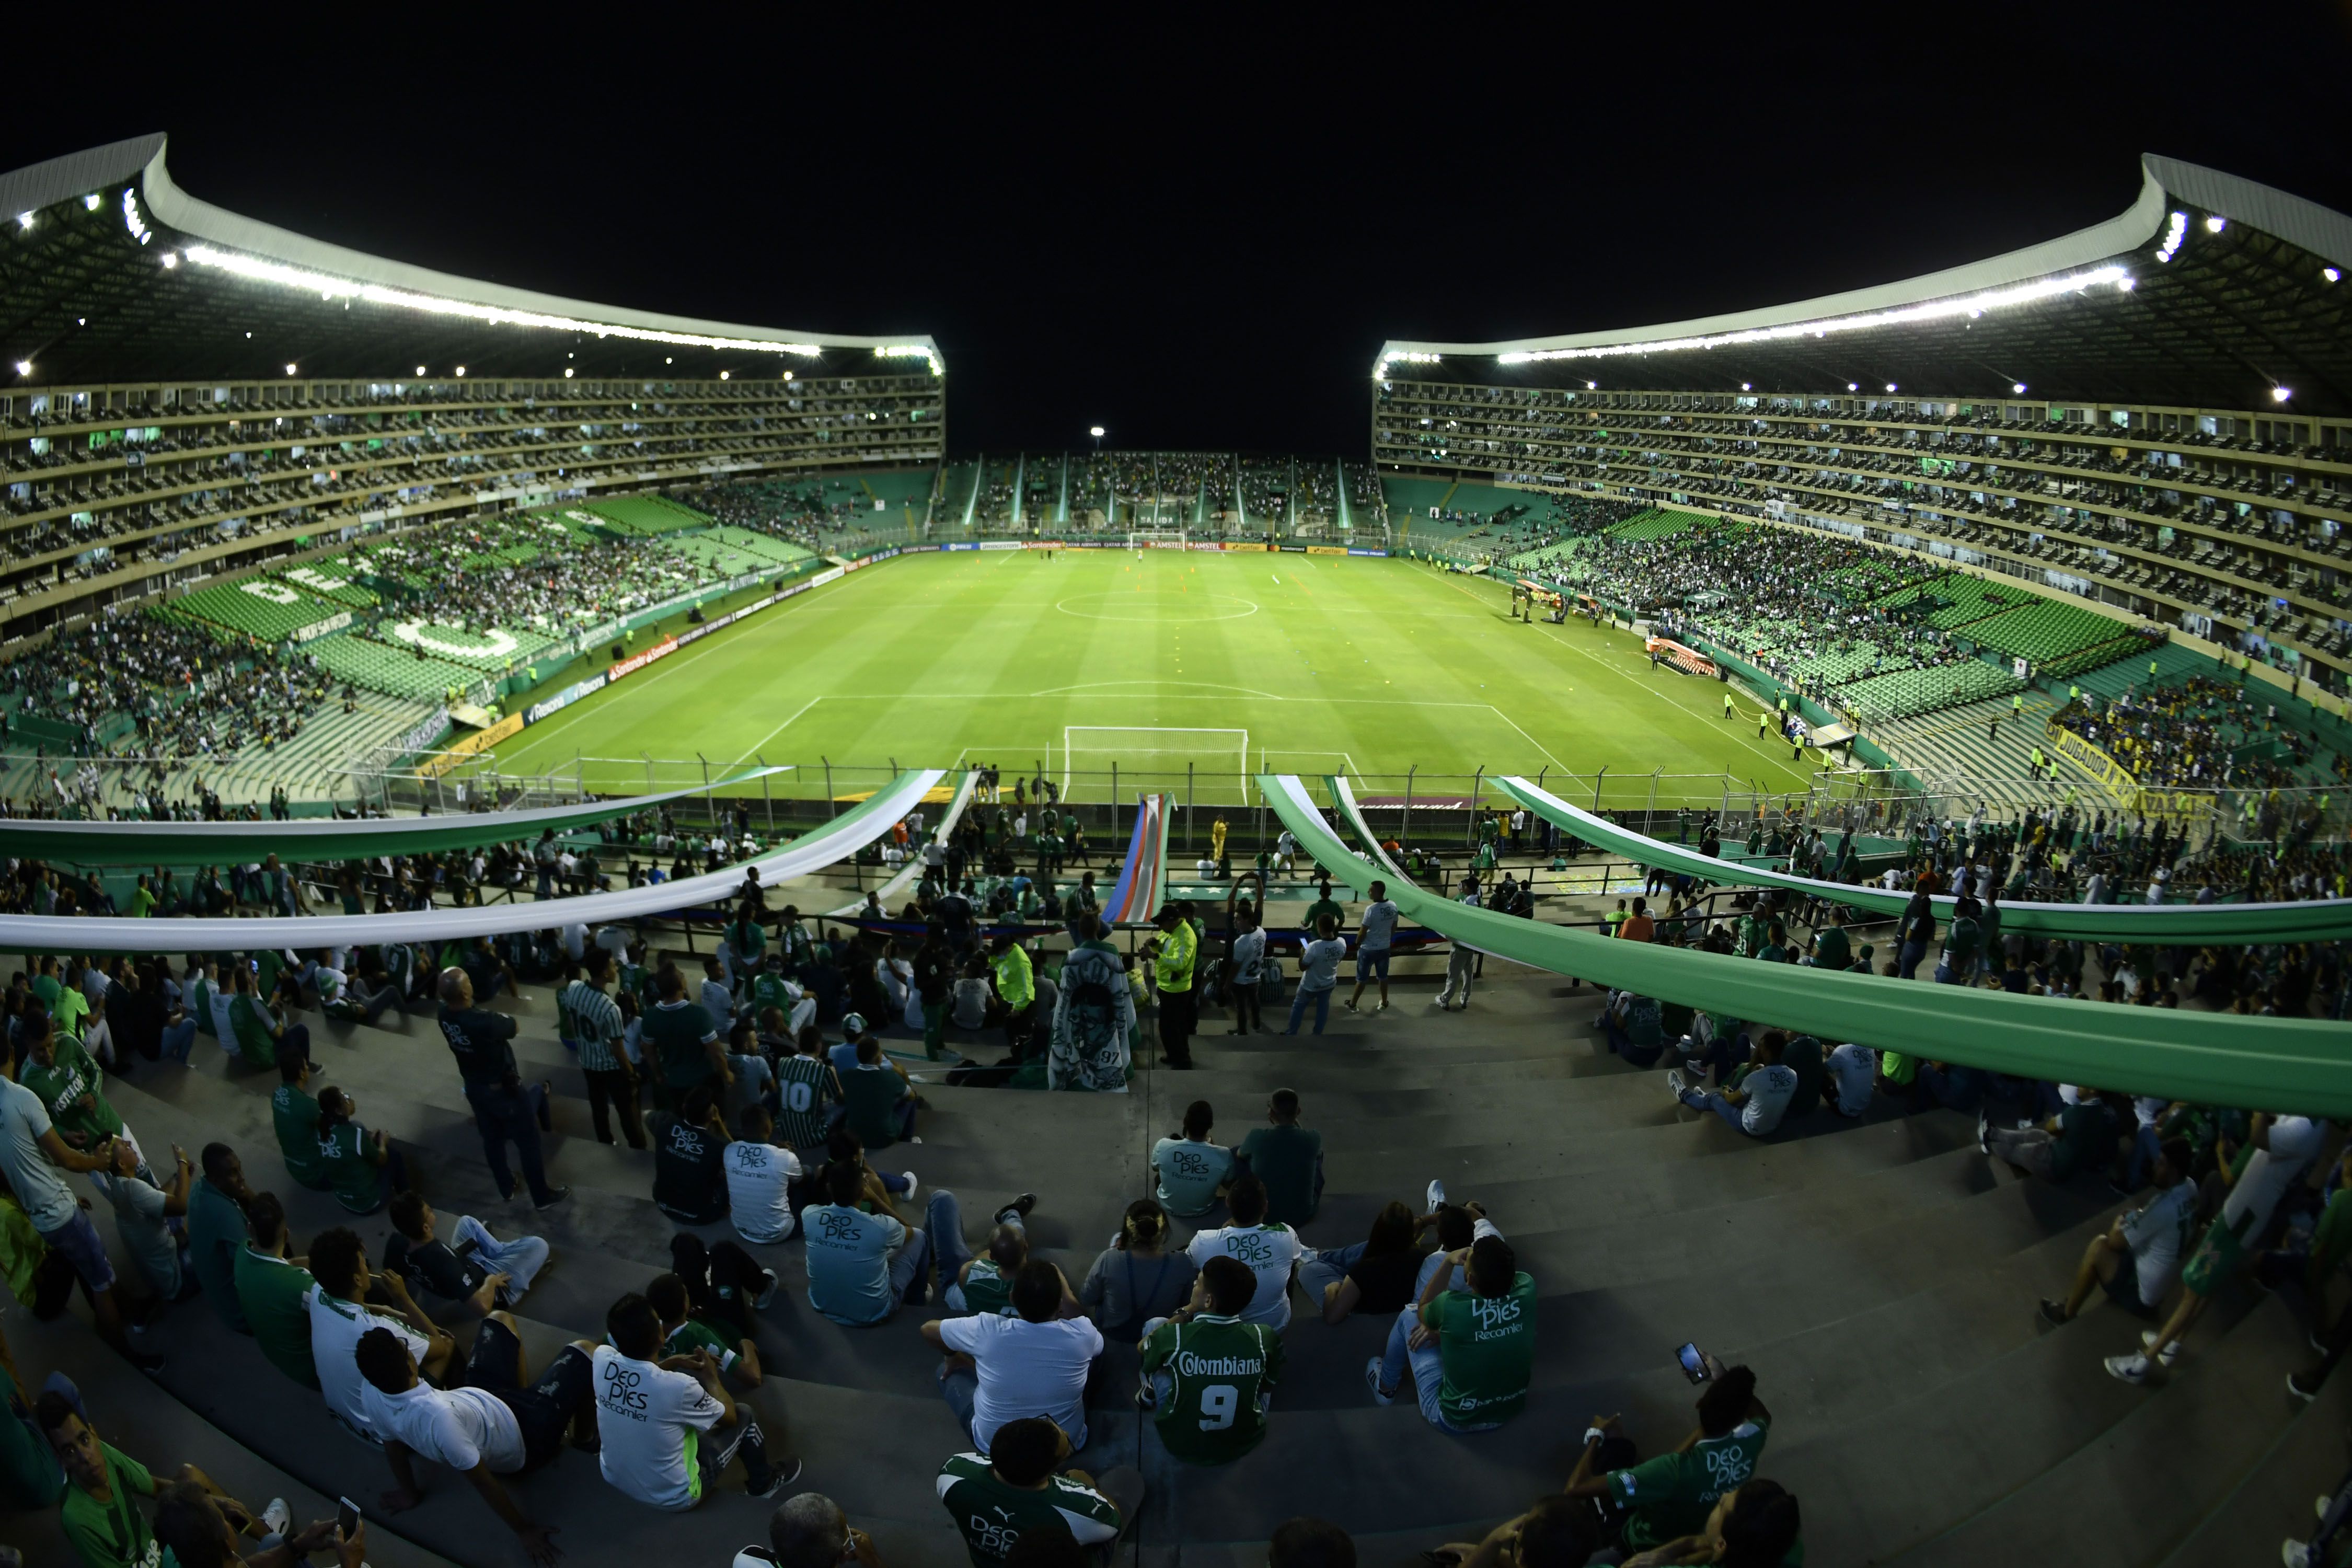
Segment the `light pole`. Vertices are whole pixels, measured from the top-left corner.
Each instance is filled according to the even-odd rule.
[[[1105,427],[1098,425],[1090,427],[1090,435],[1093,439],[1095,452],[1099,453],[1101,440],[1106,433]]]

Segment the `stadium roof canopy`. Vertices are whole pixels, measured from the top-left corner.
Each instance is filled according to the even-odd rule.
[[[1849,387],[1866,395],[2010,396],[2020,383],[2035,397],[2213,408],[2290,408],[2315,416],[2352,414],[2352,217],[2253,182],[2147,153],[2139,199],[2116,218],[2036,246],[1910,279],[1769,308],[1631,329],[1486,343],[1389,342],[1373,369],[1375,381],[1398,374],[1414,380],[1612,389],[1824,394]]]
[[[154,133],[0,174],[0,386],[236,377],[400,379],[420,363],[433,374],[559,379],[567,368],[581,376],[775,377],[944,367],[928,335],[881,337],[745,326],[590,303],[459,277],[357,252],[236,215],[183,193],[165,168],[166,136]]]

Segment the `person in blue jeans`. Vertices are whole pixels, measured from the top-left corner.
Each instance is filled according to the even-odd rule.
[[[1294,997],[1285,1035],[1297,1036],[1306,1008],[1311,1002],[1316,1011],[1312,1033],[1319,1037],[1325,1031],[1332,996],[1336,989],[1339,965],[1347,953],[1346,942],[1337,935],[1336,921],[1328,914],[1318,918],[1315,939],[1307,942],[1302,949],[1300,985]]]
[[[1489,1236],[1443,1258],[1459,1270],[1467,1289],[1452,1289],[1453,1268],[1433,1269],[1415,1303],[1396,1316],[1384,1353],[1367,1363],[1367,1380],[1376,1405],[1393,1404],[1410,1370],[1420,1410],[1432,1426],[1453,1435],[1490,1430],[1523,1411],[1532,1373],[1536,1335],[1536,1291],[1530,1277],[1517,1268],[1515,1252],[1499,1236]]]
[[[845,1326],[869,1326],[889,1321],[900,1304],[919,1304],[928,1299],[933,1265],[943,1282],[953,1282],[971,1253],[963,1237],[959,1200],[950,1190],[934,1191],[926,1205],[924,1227],[910,1227],[893,1214],[879,1180],[864,1164],[838,1160],[825,1167],[822,1178],[827,1203],[810,1205],[801,1215],[811,1303],[820,1314]],[[1008,1210],[1024,1215],[1034,1196],[1024,1194]]]

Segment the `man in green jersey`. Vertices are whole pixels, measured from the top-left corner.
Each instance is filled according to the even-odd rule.
[[[161,1557],[138,1499],[156,1497],[162,1486],[143,1465],[101,1440],[78,1405],[59,1390],[46,1390],[36,1404],[37,1421],[57,1451],[68,1483],[62,1494],[59,1522],[67,1538],[87,1568],[151,1568]],[[184,1465],[164,1479],[191,1482],[215,1500],[234,1524],[252,1529],[251,1516],[194,1465]]]
[[[272,1096],[272,1117],[278,1142],[289,1174],[299,1185],[314,1191],[326,1191],[329,1183],[318,1133],[320,1109],[318,1100],[306,1090],[310,1066],[299,1052],[282,1052],[279,1062],[281,1083]]]
[[[1443,1432],[1462,1433],[1492,1429],[1523,1410],[1534,1361],[1536,1291],[1531,1277],[1517,1269],[1514,1251],[1499,1236],[1487,1236],[1449,1256],[1450,1266],[1431,1270],[1417,1303],[1398,1316],[1384,1353],[1367,1363],[1367,1377],[1376,1404],[1392,1404],[1410,1366],[1423,1415]],[[1449,1289],[1454,1268],[1463,1269],[1468,1290]]]
[[[1284,1352],[1280,1333],[1268,1325],[1240,1321],[1255,1296],[1257,1279],[1248,1267],[1232,1257],[1214,1257],[1199,1271],[1189,1304],[1149,1328],[1141,1345],[1141,1369],[1145,1384],[1138,1404],[1157,1410],[1156,1426],[1170,1455],[1192,1464],[1215,1465],[1235,1460],[1255,1448],[1265,1436],[1272,1394],[1283,1371]]]
[[[288,1239],[283,1206],[274,1193],[255,1194],[249,1205],[250,1239],[236,1257],[234,1279],[237,1302],[261,1352],[282,1373],[313,1391],[320,1387],[310,1347],[310,1323],[307,1298],[316,1284],[303,1259],[287,1258]]]
[[[1601,1460],[1605,1447],[1631,1456],[1619,1416],[1596,1416],[1585,1434],[1585,1448],[1564,1489],[1572,1498],[1603,1499],[1626,1514],[1621,1537],[1626,1551],[1638,1552],[1702,1530],[1719,1498],[1752,1477],[1769,1435],[1769,1413],[1755,1397],[1756,1377],[1745,1365],[1727,1369],[1706,1357],[1709,1377],[1696,1405],[1700,1426],[1675,1450],[1623,1468],[1605,1468]]]
[[[949,1458],[936,1479],[936,1491],[964,1537],[972,1568],[1002,1568],[1015,1542],[1031,1529],[1063,1534],[1104,1558],[1132,1521],[1144,1497],[1140,1472],[1124,1467],[1107,1472],[1099,1482],[1080,1469],[1056,1473],[1054,1467],[1070,1453],[1067,1438],[1054,1422],[1038,1416],[1006,1422],[995,1431],[987,1453],[963,1453]]]
[[[310,1034],[306,1024],[296,1023],[281,1026],[256,990],[257,981],[251,969],[241,964],[233,967],[235,992],[228,1011],[234,1047],[248,1064],[258,1068],[275,1068],[281,1049],[292,1049],[310,1059]]]
[[[137,1149],[122,1121],[104,1095],[101,1072],[76,1037],[56,1026],[37,1009],[27,1007],[22,1021],[24,1053],[17,1076],[20,1085],[39,1098],[62,1140],[78,1150],[92,1151],[110,1136],[126,1139]]]
[[[715,1100],[732,1079],[713,1018],[705,1006],[688,998],[685,978],[675,967],[665,965],[656,978],[661,999],[644,1013],[642,1029],[646,1054],[658,1068],[657,1088],[664,1108],[675,1110],[693,1089],[706,1086]]]

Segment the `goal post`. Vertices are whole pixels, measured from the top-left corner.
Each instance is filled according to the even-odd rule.
[[[1125,536],[1126,547],[1132,550],[1153,548],[1185,549],[1189,543],[1188,531],[1181,527],[1129,530]]]
[[[1108,804],[1113,766],[1120,776],[1121,795],[1146,789],[1180,790],[1189,769],[1202,799],[1226,804],[1249,799],[1249,732],[1244,728],[1071,725],[1064,730],[1063,798],[1079,800],[1081,778],[1089,795]],[[1228,782],[1236,794],[1225,797]]]

